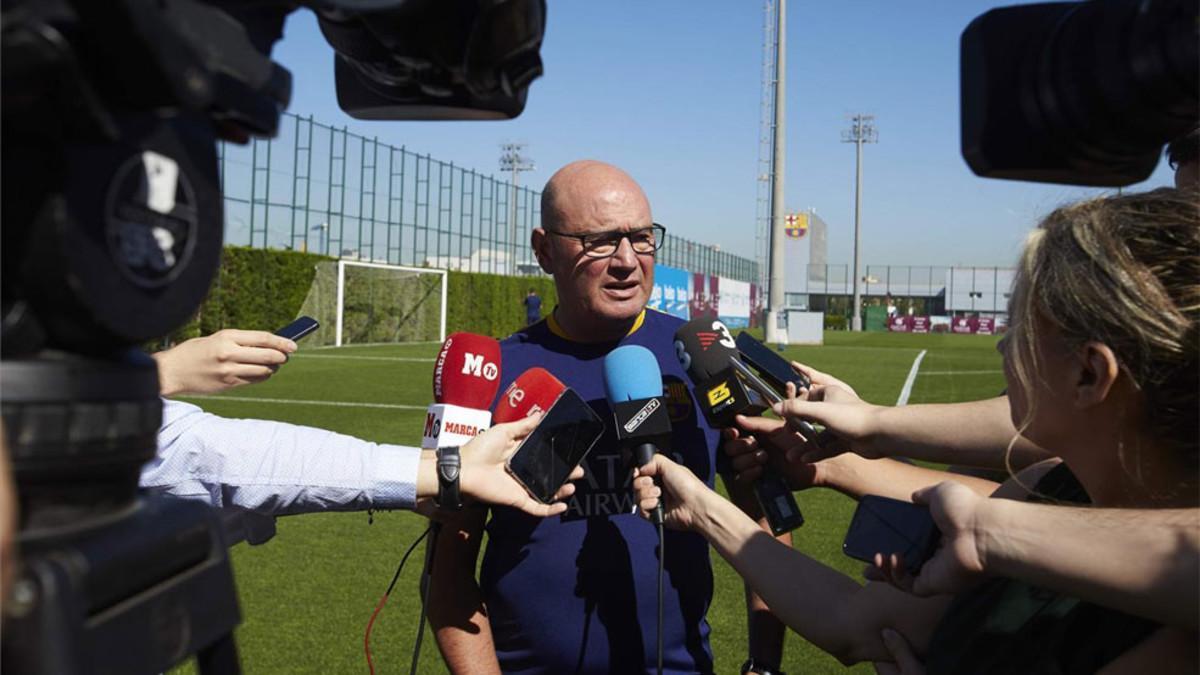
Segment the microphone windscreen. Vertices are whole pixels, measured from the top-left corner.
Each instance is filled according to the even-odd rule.
[[[703,382],[729,367],[730,357],[737,358],[736,346],[728,330],[721,321],[710,318],[697,318],[681,326],[675,334],[676,347],[681,363],[694,382]]]
[[[504,423],[522,419],[536,413],[548,411],[567,386],[543,368],[535,367],[526,371],[516,378],[503,393],[497,403],[492,419],[495,424]]]
[[[663,385],[660,367],[653,353],[645,347],[634,345],[626,345],[613,350],[605,357],[603,367],[605,389],[607,398],[610,403],[651,398],[663,395]]]
[[[459,331],[447,337],[437,358],[433,376],[434,399],[436,403],[444,403],[468,408],[488,410],[499,388],[501,351],[498,341],[493,338]]]

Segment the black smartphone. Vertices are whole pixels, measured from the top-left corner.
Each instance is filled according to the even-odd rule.
[[[276,331],[275,334],[293,341],[297,341],[315,331],[320,325],[318,321],[308,316],[301,316],[286,326]]]
[[[846,555],[868,563],[873,562],[875,554],[900,554],[908,573],[915,575],[923,564],[934,554],[941,535],[935,524],[927,506],[874,495],[866,495],[861,498],[843,543],[843,550]]]
[[[773,534],[777,536],[795,529],[804,524],[804,520],[790,487],[785,479],[769,466],[764,468],[763,475],[752,484],[754,494],[763,513],[767,520]]]
[[[555,494],[604,433],[605,423],[576,392],[568,388],[564,390],[545,414],[537,426],[524,440],[507,462],[508,471],[534,498],[543,503],[551,503]]]
[[[757,370],[766,381],[782,393],[787,382],[794,382],[797,387],[806,388],[811,387],[811,382],[808,377],[793,370],[789,362],[769,347],[744,331],[737,336],[735,343],[744,360]]]

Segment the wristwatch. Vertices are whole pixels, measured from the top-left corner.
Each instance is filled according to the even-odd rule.
[[[447,447],[439,447],[436,451],[437,464],[438,490],[435,502],[440,510],[459,511],[462,507],[460,486],[461,460],[458,446],[449,446]]]
[[[761,663],[757,663],[752,656],[742,665],[741,670],[742,675],[754,674],[761,675],[785,675],[784,671],[769,667]]]

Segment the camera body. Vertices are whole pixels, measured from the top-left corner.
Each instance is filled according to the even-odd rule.
[[[961,141],[963,157],[974,173],[986,177],[1092,186],[1122,186],[1146,180],[1157,165],[1164,145],[1196,128],[1200,113],[1198,82],[1200,67],[1200,10],[1192,0],[1094,0],[1021,5],[994,9],[974,19],[961,38]]]
[[[2,667],[25,673],[161,672],[193,653],[202,672],[235,672],[239,669],[232,633],[240,617],[220,518],[206,505],[143,495],[137,490],[141,467],[155,456],[162,411],[156,364],[137,347],[182,325],[200,306],[219,267],[224,226],[216,150],[218,139],[236,142],[274,135],[291,95],[291,75],[269,57],[296,2],[218,0],[6,0],[3,5],[2,66],[3,220],[0,271],[0,374],[4,431],[17,488],[22,566],[5,609]],[[522,112],[530,82],[541,74],[540,48],[545,18],[544,0],[314,0],[311,4],[336,52],[339,102],[352,114],[371,119],[509,118]]]

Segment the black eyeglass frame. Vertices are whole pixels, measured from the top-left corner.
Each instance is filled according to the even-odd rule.
[[[576,234],[569,234],[546,228],[543,228],[546,233],[566,238],[578,240],[585,256],[596,259],[606,259],[614,256],[620,248],[621,241],[629,238],[632,249],[633,243],[631,236],[642,232],[651,231],[655,233],[655,246],[653,250],[646,252],[633,251],[638,255],[655,255],[663,248],[667,231],[666,227],[658,223],[653,223],[650,227],[624,231],[588,232]],[[606,255],[596,255],[590,252],[588,237],[604,237],[592,245],[600,244],[605,239],[615,239],[616,245],[611,253]]]

